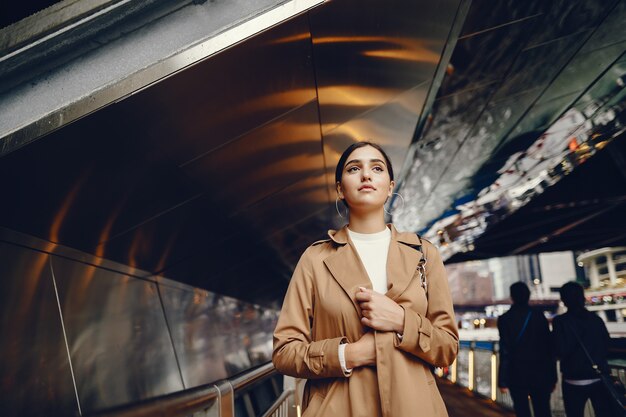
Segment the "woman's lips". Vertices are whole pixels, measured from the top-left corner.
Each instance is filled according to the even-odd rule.
[[[366,185],[361,187],[360,186],[359,191],[366,190],[374,190],[376,189],[372,186]]]

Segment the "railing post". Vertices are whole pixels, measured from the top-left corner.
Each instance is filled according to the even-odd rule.
[[[235,417],[234,406],[234,394],[232,384],[228,381],[222,381],[214,386],[218,391],[219,395],[218,399],[219,407],[219,417]]]
[[[492,346],[491,365],[491,398],[494,403],[497,399],[498,385],[498,357],[497,353],[499,348],[498,342],[493,342]]]
[[[450,370],[450,381],[456,384],[457,382],[457,372],[458,358],[454,360],[449,370]]]
[[[473,392],[475,389],[475,370],[474,363],[475,345],[475,341],[471,341],[469,350],[468,355],[468,389]]]

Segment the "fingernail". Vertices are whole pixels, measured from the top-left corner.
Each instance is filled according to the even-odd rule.
[[[367,289],[364,287],[360,287],[358,288],[362,291],[365,291]]]

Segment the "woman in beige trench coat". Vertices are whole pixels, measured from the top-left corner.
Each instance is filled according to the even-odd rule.
[[[445,270],[437,249],[430,243],[411,233],[399,233],[392,225],[385,225],[383,207],[394,187],[392,166],[382,148],[368,142],[359,142],[348,148],[341,157],[336,172],[338,197],[349,209],[349,224],[338,231],[329,231],[329,239],[314,243],[303,254],[295,270],[287,292],[274,334],[273,364],[282,374],[308,379],[303,396],[304,417],[445,417],[447,413],[429,366],[448,366],[454,361],[458,350],[458,335]],[[390,233],[387,258],[375,261],[385,262],[382,275],[386,282],[387,293],[374,291],[370,279],[371,259],[361,259],[356,241],[356,235]],[[425,279],[421,275],[421,259],[425,260]]]

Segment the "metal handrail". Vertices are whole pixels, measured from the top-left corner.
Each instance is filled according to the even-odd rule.
[[[198,387],[132,404],[113,408],[88,415],[93,417],[183,417],[208,408],[214,404],[220,397],[220,391],[218,387],[225,384],[231,384],[234,393],[276,373],[274,365],[270,362],[233,378],[219,381]]]
[[[229,381],[232,386],[234,391],[237,391],[241,389],[251,385],[260,380],[271,375],[276,372],[276,371],[271,361],[253,370],[240,375],[235,377]]]
[[[293,395],[295,391],[292,389],[288,389],[283,392],[274,403],[262,416],[263,417],[269,417],[278,410],[282,406],[284,406],[286,402],[288,402],[289,397]]]

